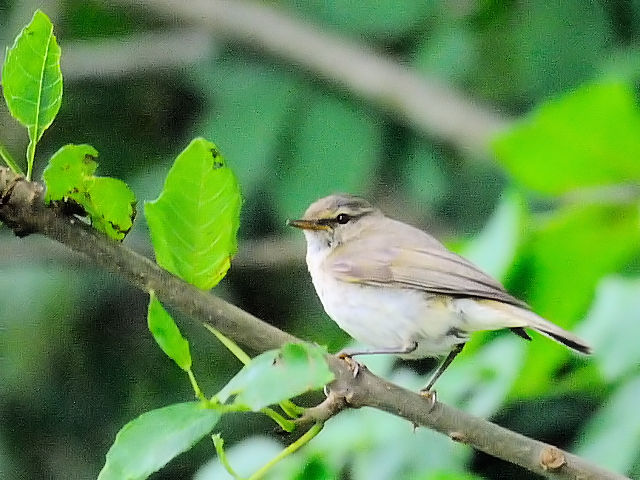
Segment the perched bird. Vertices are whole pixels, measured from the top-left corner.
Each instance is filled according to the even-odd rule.
[[[302,229],[307,241],[306,261],[314,286],[327,314],[345,331],[359,342],[371,346],[371,350],[343,351],[343,357],[366,354],[396,354],[403,358],[412,359],[447,356],[422,392],[428,395],[437,380],[469,339],[471,332],[508,328],[520,336],[530,340],[525,328],[533,329],[577,351],[587,354],[592,350],[583,340],[532,312],[527,304],[511,296],[501,284],[467,260],[449,250],[431,235],[407,224],[387,217],[362,197],[340,194],[319,199],[307,209],[302,219],[289,221],[289,225]]]

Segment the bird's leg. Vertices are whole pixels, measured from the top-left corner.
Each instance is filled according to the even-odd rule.
[[[432,409],[435,404],[437,399],[436,392],[431,390],[438,379],[452,362],[455,358],[462,350],[465,344],[466,343],[461,343],[455,345],[444,361],[438,368],[431,378],[429,382],[425,387],[421,389],[419,393],[432,401]]]
[[[354,379],[357,375],[361,365],[351,357],[358,355],[391,354],[407,354],[413,352],[417,347],[417,342],[413,342],[407,346],[400,348],[394,347],[388,348],[368,349],[364,350],[360,349],[349,348],[341,350],[337,355],[340,358],[346,361],[353,372]]]

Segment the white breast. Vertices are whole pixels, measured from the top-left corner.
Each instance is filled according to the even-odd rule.
[[[316,237],[308,238],[307,263],[314,286],[326,312],[337,324],[357,341],[374,348],[396,348],[400,350],[417,342],[419,347],[407,358],[420,358],[447,354],[456,343],[460,343],[462,339],[450,334],[453,329],[461,327],[462,319],[447,299],[413,289],[371,286],[336,280],[323,265],[331,249],[325,244],[315,241]]]

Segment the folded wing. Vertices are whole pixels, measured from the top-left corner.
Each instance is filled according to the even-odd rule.
[[[401,223],[394,236],[385,235],[385,243],[381,245],[375,234],[362,237],[367,239],[348,243],[347,247],[341,246],[335,249],[328,266],[339,280],[350,282],[416,289],[431,293],[439,293],[463,297],[473,297],[500,301],[520,307],[529,308],[526,304],[510,295],[501,284],[462,257],[452,252],[426,233]],[[411,228],[412,232],[403,232],[403,227]]]

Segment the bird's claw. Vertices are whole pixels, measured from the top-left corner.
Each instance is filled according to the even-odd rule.
[[[352,358],[352,356],[345,352],[341,352],[337,354],[338,358],[339,358],[345,361],[350,369],[353,373],[353,378],[356,378],[361,368],[361,364]]]
[[[437,393],[435,390],[421,389],[419,392],[420,395],[429,401],[430,405],[429,408],[429,412],[431,412],[435,406],[437,402]]]

